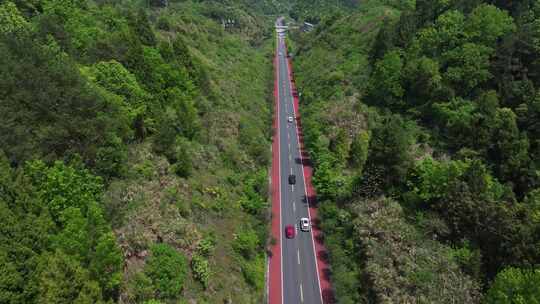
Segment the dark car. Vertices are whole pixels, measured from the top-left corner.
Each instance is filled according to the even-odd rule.
[[[285,234],[287,238],[291,239],[295,237],[295,229],[293,225],[287,225],[285,228]]]
[[[288,180],[290,182],[288,183],[292,185],[296,183],[296,176],[294,174],[290,174]]]

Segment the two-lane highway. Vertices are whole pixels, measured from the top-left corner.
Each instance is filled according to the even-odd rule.
[[[277,37],[278,44],[277,48],[278,54],[277,65],[278,99],[277,128],[279,144],[279,178],[281,233],[281,260],[282,304],[295,304],[304,303],[315,304],[322,303],[322,297],[318,273],[314,242],[312,233],[300,231],[300,218],[310,218],[303,166],[298,133],[297,122],[294,112],[292,89],[285,42],[283,37]],[[285,235],[285,229],[286,225],[294,225],[296,232],[296,237],[289,239]],[[289,175],[296,175],[296,184],[289,184]],[[290,116],[294,119],[289,121]]]

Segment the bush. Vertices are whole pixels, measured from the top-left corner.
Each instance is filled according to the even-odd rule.
[[[368,156],[369,145],[370,137],[370,132],[363,131],[356,135],[351,144],[350,152],[349,157],[350,161],[354,167],[358,171],[357,174],[359,175],[361,174]]]
[[[145,274],[150,278],[156,296],[161,299],[177,299],[182,289],[187,272],[187,261],[184,255],[178,252],[172,247],[166,244],[156,244],[151,247],[151,255],[144,269]]]
[[[249,229],[249,230],[242,231],[237,234],[235,239],[233,242],[233,248],[237,253],[242,255],[244,258],[249,259],[253,257],[257,251],[257,247],[259,246],[259,240],[257,235],[254,230]]]
[[[153,298],[155,294],[155,290],[151,280],[144,272],[138,272],[130,279],[128,287],[129,292],[128,293],[130,297],[134,302],[139,303],[149,299]]]
[[[244,261],[242,264],[242,272],[245,279],[248,284],[252,286],[259,291],[263,289],[265,280],[264,275],[265,277],[265,261],[264,256],[260,255],[254,259],[249,261]]]
[[[192,164],[191,154],[190,143],[186,138],[181,137],[177,137],[176,142],[175,162],[172,168],[177,175],[181,177],[188,178],[191,174],[193,165]]]
[[[210,276],[210,269],[209,262],[205,257],[198,254],[196,254],[192,256],[191,266],[193,273],[194,278],[200,282],[201,282],[205,289],[208,287],[208,283]]]

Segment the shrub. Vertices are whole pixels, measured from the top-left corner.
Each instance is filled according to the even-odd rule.
[[[252,258],[255,254],[259,245],[259,240],[256,232],[250,229],[251,230],[242,231],[237,234],[235,239],[233,243],[233,249],[247,259]]]
[[[208,287],[208,283],[210,276],[210,269],[209,262],[205,257],[198,254],[196,254],[192,256],[191,266],[193,273],[194,278],[200,282],[201,282],[205,289]]]
[[[242,272],[245,279],[248,284],[252,286],[258,290],[262,290],[264,286],[265,265],[264,260],[265,262],[264,256],[260,255],[254,259],[249,261],[244,261],[242,264]]]
[[[157,297],[161,299],[176,299],[181,291],[182,289],[187,272],[187,261],[185,257],[168,244],[156,244],[151,247],[151,255],[145,267],[144,272],[150,279]]]

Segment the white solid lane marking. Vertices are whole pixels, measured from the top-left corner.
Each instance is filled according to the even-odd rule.
[[[293,202],[293,212],[296,212],[296,205],[294,201]]]
[[[282,204],[281,195],[282,195],[281,188],[281,181],[279,181],[278,184],[279,198],[278,196],[279,214],[279,228],[280,232],[279,235],[280,257],[280,275],[281,299],[281,303],[284,303],[284,291],[283,262],[283,256],[282,235],[281,231],[282,227],[282,215],[281,202]],[[279,164],[281,163],[280,146],[281,148],[280,137],[280,126],[279,122],[280,116],[279,114],[280,110],[281,94],[283,89],[278,84],[277,88],[278,92],[277,97],[277,122],[278,120],[277,129],[277,147],[278,169],[278,176],[281,177],[281,169]],[[280,71],[279,63],[275,73],[276,77],[276,82],[279,83],[280,79]]]
[[[300,282],[300,298],[302,303],[304,302],[303,291],[302,285]]]
[[[298,265],[302,264],[300,262],[300,257],[299,248],[297,251],[297,257]]]
[[[315,261],[317,282],[318,284],[320,300],[320,303],[323,303],[322,293],[320,279],[319,274],[319,267],[317,258],[316,253],[314,239],[313,235],[313,231],[311,228],[310,233],[311,242],[312,244],[313,254]],[[311,217],[309,209],[310,204],[307,193],[306,179],[303,165],[301,165],[301,169],[304,183],[304,192],[306,199],[307,210],[308,218],[311,224]],[[301,163],[303,159],[301,152],[301,149],[299,135],[297,131],[298,127],[297,122],[296,120],[294,124],[297,146],[298,151],[300,158]],[[287,63],[285,66],[287,73],[286,79],[289,80],[289,90],[292,91],[292,84],[288,78],[289,72],[289,67]],[[294,105],[294,98],[292,98],[293,110],[294,115],[297,117],[297,110]]]

